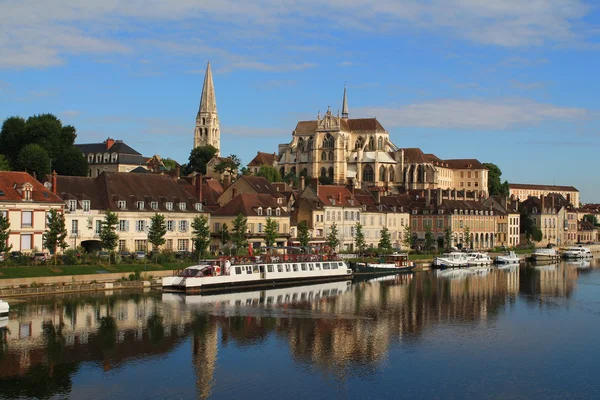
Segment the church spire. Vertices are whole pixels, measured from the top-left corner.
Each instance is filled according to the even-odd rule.
[[[348,107],[347,100],[346,85],[344,85],[343,103],[342,106],[342,118],[347,119],[348,119]]]
[[[207,65],[203,86],[199,111],[199,113],[217,113],[216,100],[214,86],[211,69],[210,60]]]

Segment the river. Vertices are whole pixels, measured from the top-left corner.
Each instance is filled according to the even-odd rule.
[[[442,398],[447,399],[600,398],[598,374],[600,319],[600,260],[594,259],[591,263],[482,269],[466,272],[422,272],[378,279],[209,296],[165,294],[156,291],[84,294],[12,300],[10,319],[0,324],[0,399],[28,398],[119,399],[235,399]]]

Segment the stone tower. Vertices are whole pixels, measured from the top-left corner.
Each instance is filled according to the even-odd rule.
[[[217,156],[220,154],[220,130],[219,121],[216,104],[216,100],[214,86],[211,69],[210,62],[208,62],[205,75],[202,91],[199,110],[196,119],[196,124],[194,136],[194,148],[201,146],[211,145],[218,149]]]
[[[342,118],[344,119],[348,119],[349,114],[348,111],[347,96],[346,89],[346,85],[344,85],[343,101],[342,108]]]

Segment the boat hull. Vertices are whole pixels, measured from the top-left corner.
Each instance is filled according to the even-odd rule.
[[[560,260],[560,256],[558,255],[543,255],[545,254],[539,255],[533,254],[531,257],[533,261],[553,261],[557,262]]]
[[[591,254],[571,254],[565,253],[564,256],[564,258],[569,259],[588,259],[593,258],[593,255]]]
[[[354,269],[355,273],[374,274],[380,274],[384,273],[388,274],[397,273],[406,273],[411,272],[414,267],[412,266],[403,267],[389,266],[379,266],[371,264],[367,264],[357,263]]]
[[[9,308],[10,310],[9,304],[3,301],[0,301],[0,318],[3,317],[8,317],[9,313]]]

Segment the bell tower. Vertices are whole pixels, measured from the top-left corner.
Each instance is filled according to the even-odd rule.
[[[217,157],[220,153],[220,127],[216,104],[216,100],[210,62],[208,62],[205,75],[202,91],[199,110],[197,114],[195,131],[194,136],[194,148],[201,146],[211,145],[217,148]]]

